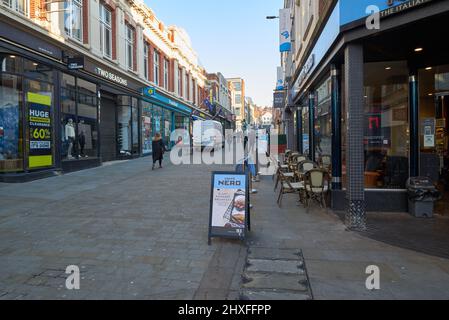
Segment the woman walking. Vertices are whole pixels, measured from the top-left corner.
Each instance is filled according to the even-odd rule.
[[[153,162],[152,171],[153,169],[154,171],[156,162],[159,161],[159,167],[162,168],[163,153],[164,154],[166,150],[166,149],[160,133],[156,133],[154,138],[153,139],[152,143],[153,157]]]

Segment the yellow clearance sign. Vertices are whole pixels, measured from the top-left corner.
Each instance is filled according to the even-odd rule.
[[[29,137],[29,155],[28,160],[30,169],[48,167],[53,165],[52,134],[51,100],[51,96],[27,92],[28,117]]]

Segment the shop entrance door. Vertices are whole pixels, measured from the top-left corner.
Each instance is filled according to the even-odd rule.
[[[116,152],[116,102],[114,98],[102,92],[101,95],[100,124],[101,134],[101,140],[100,144],[102,161],[104,162],[116,160],[117,157]]]
[[[449,92],[437,94],[435,98],[436,128],[435,142],[436,150],[441,162],[440,168],[441,168],[440,174],[439,189],[443,194],[443,198],[437,206],[437,212],[440,214],[449,216]]]

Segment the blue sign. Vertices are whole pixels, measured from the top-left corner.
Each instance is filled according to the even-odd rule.
[[[147,87],[143,89],[143,95],[147,96],[151,96],[152,97],[156,94],[156,90],[155,87]]]
[[[162,103],[171,109],[175,110],[173,111],[178,111],[190,114],[192,112],[192,108],[189,107],[166,96],[161,94],[153,87],[148,87],[143,89],[142,94],[145,96]]]
[[[431,0],[356,0],[358,1],[350,0],[339,0],[340,14],[340,25],[342,26],[355,21],[368,17],[372,13],[368,9],[369,6],[374,6],[378,7],[380,11],[386,11],[380,16],[383,17],[392,14],[407,10],[424,4],[433,1]]]

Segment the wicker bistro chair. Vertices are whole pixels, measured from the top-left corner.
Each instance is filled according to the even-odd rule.
[[[283,195],[286,194],[297,193],[301,196],[304,190],[304,183],[302,182],[294,182],[288,177],[281,173],[281,180],[280,178],[281,183],[280,184],[281,186],[277,202],[279,207],[282,207],[282,203]]]
[[[322,155],[321,158],[321,168],[325,170],[330,174],[331,173],[332,161],[332,157],[329,155]]]
[[[306,160],[299,163],[298,162],[296,173],[297,177],[299,181],[303,181],[305,173],[313,169],[317,169],[319,168],[318,164],[314,162],[309,160]]]
[[[320,169],[312,169],[306,173],[304,177],[305,200],[305,204],[308,208],[310,199],[319,203],[321,207],[326,208],[326,196],[329,190],[328,174],[326,170]]]

